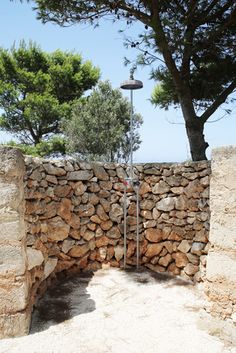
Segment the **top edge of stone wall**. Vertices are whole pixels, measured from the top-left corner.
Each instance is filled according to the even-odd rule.
[[[218,159],[222,157],[223,159],[228,158],[232,156],[236,156],[236,145],[230,145],[226,146],[223,146],[212,149],[212,154],[211,152],[212,157],[212,160]]]
[[[17,178],[22,176],[24,172],[25,168],[24,156],[23,155],[19,148],[5,147],[0,147],[0,175],[9,178]]]
[[[125,167],[129,166],[129,163],[120,163],[89,161],[85,161],[73,158],[59,159],[47,159],[26,155],[24,156],[26,165],[32,164],[36,164],[47,163],[54,164],[59,167],[60,166],[64,166],[66,162],[72,164],[76,163],[80,165],[81,169],[85,169],[89,168],[94,165],[102,166],[107,169],[111,169],[116,168],[120,166]],[[195,161],[173,162],[155,162],[137,163],[133,163],[134,167],[141,167],[145,169],[154,167],[155,168],[167,168],[180,167],[184,166],[186,167],[203,168],[208,167],[212,164],[210,160],[204,160],[202,161]]]

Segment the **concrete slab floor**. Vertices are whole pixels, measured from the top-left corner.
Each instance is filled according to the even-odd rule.
[[[50,289],[38,304],[33,316],[30,336],[0,340],[0,353],[131,353],[236,353],[236,349],[217,338],[200,329],[197,323],[204,303],[197,288],[189,282],[163,274],[159,274],[144,270],[138,272],[131,270],[108,269],[104,268],[91,275],[84,274],[62,281],[57,287]]]

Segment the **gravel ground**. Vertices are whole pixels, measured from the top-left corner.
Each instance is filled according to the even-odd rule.
[[[225,344],[219,339],[200,329],[197,324],[203,303],[198,291],[193,285],[180,279],[147,271],[124,271],[117,269],[103,269],[90,276],[84,275],[62,281],[57,287],[50,289],[44,297],[38,304],[37,309],[34,311],[30,335],[19,338],[0,340],[0,353],[138,353],[236,353],[236,349]]]

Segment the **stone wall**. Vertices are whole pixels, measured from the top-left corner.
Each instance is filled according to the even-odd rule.
[[[210,237],[211,247],[208,256],[206,290],[208,296],[211,304],[209,311],[214,315],[224,319],[229,317],[236,324],[236,147],[225,147],[223,148],[215,149],[212,154],[212,167],[213,171],[211,183],[210,201],[211,209],[211,218]],[[234,335],[234,341],[236,345],[236,338]]]
[[[58,273],[93,270],[99,269],[104,262],[117,267],[123,267],[123,227],[124,181],[126,177],[126,166],[111,164],[91,164],[72,161],[50,161],[27,157],[23,160],[21,153],[16,149],[2,148],[0,152],[0,332],[0,338],[27,334],[29,327],[32,307],[38,297],[56,277]],[[204,162],[177,164],[147,164],[135,166],[135,173],[140,181],[139,199],[140,203],[139,222],[140,244],[141,251],[140,263],[154,271],[168,272],[196,281],[204,280],[210,304],[207,309],[211,314],[227,320],[219,323],[219,330],[225,332],[236,342],[234,325],[236,321],[236,248],[235,224],[236,216],[236,147],[229,147],[213,151],[210,200],[211,212],[210,242],[208,241],[209,223],[209,190],[210,162]],[[128,193],[127,265],[136,265],[136,197],[134,191],[129,186]],[[204,321],[215,330],[215,326],[206,317]],[[207,259],[207,270],[205,275],[206,257]]]
[[[25,242],[24,207],[24,198],[23,179],[25,168],[23,157],[17,149],[1,148],[0,151],[0,247],[0,338],[26,334],[28,331],[30,320],[30,310],[28,301],[29,285],[27,271],[26,249]]]
[[[31,294],[31,302],[34,302],[39,286],[43,291],[57,273],[63,271],[95,270],[101,267],[103,263],[108,263],[112,266],[123,267],[123,215],[124,185],[123,181],[126,177],[126,166],[111,164],[97,164],[79,163],[71,161],[52,162],[35,158],[26,157],[25,191],[26,207],[25,217],[27,229],[27,251],[29,262]],[[209,182],[210,166],[209,162],[205,162],[178,164],[151,164],[139,165],[135,166],[135,172],[141,182],[140,189],[140,220],[139,225],[141,254],[140,259],[141,264],[155,271],[168,272],[198,281],[204,276],[204,268],[208,249],[209,211]],[[128,189],[128,196],[127,265],[136,265],[136,205],[135,194],[132,189]]]

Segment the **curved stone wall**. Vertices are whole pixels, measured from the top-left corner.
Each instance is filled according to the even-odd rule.
[[[56,277],[58,273],[95,270],[101,267],[103,263],[118,267],[123,267],[124,248],[124,226],[123,222],[124,182],[126,176],[126,166],[113,164],[91,164],[73,161],[51,161],[28,157],[23,158],[22,154],[16,149],[2,148],[0,152],[0,332],[0,338],[27,334],[29,327],[32,307],[38,297]],[[235,164],[236,148],[231,146],[213,151],[210,201],[211,211],[210,244],[208,240],[209,226],[209,190],[210,162],[204,162],[176,164],[144,164],[135,166],[135,173],[140,181],[139,200],[140,204],[139,219],[140,246],[141,250],[140,263],[154,271],[167,272],[197,281],[204,281],[207,294],[211,303],[207,309],[211,314],[228,320],[229,328],[235,327],[235,234],[234,230],[235,216],[234,202],[236,193]],[[127,264],[136,265],[136,197],[133,189],[129,188],[127,195],[128,202],[127,219]],[[226,320],[219,327],[226,327]],[[207,272],[205,276],[206,259],[207,260]]]
[[[108,263],[112,266],[122,267],[124,251],[123,246],[123,222],[124,180],[126,176],[126,166],[113,164],[91,164],[83,162],[79,163],[74,161],[49,161],[36,158],[26,157],[25,192],[26,208],[25,217],[27,228],[27,250],[31,280],[31,295],[33,303],[39,286],[43,282],[40,290],[44,290],[55,274],[64,270],[77,271],[95,270],[101,267],[103,263]],[[168,272],[198,281],[202,280],[208,248],[209,216],[209,185],[210,163],[205,161],[196,163],[172,164],[144,164],[135,166],[135,173],[140,181],[139,199],[140,205],[139,222],[140,244],[140,263],[154,271]],[[134,192],[130,187],[127,194],[128,203],[127,216],[127,265],[136,265],[136,197]]]

